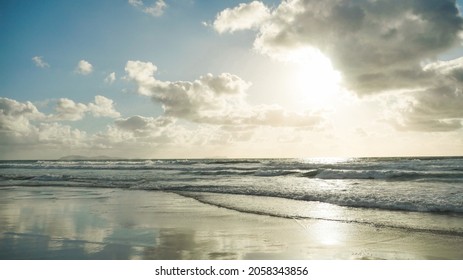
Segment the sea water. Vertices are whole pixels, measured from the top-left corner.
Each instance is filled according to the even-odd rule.
[[[404,158],[321,158],[299,159],[199,159],[177,160],[86,160],[66,161],[0,161],[0,187],[30,186],[35,188],[54,186],[73,188],[121,188],[137,190],[166,191],[193,198],[203,203],[251,214],[273,216],[291,219],[317,219],[366,224],[376,227],[402,228],[408,230],[463,236],[463,157],[408,157]]]

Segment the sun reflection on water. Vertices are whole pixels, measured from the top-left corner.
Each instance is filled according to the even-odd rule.
[[[305,216],[313,218],[309,219],[295,219],[297,223],[303,227],[310,239],[315,240],[324,245],[334,245],[342,243],[345,238],[345,230],[340,228],[340,224],[334,221],[343,220],[344,214],[342,209],[343,208],[324,203],[312,203],[310,208],[305,209],[306,211]]]
[[[312,157],[310,158],[303,158],[300,160],[304,163],[321,164],[332,164],[347,163],[355,160],[355,158],[349,157]]]

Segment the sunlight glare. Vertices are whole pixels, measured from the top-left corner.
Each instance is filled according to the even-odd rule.
[[[301,160],[302,162],[312,164],[341,164],[351,162],[355,160],[355,158],[347,157],[313,157],[309,158],[305,158]]]
[[[334,69],[329,58],[324,55],[318,49],[308,48],[300,48],[287,55],[286,60],[294,64],[294,72],[290,77],[299,102],[314,109],[327,109],[333,107],[340,97],[341,89],[340,85],[341,81],[341,76],[339,72]]]

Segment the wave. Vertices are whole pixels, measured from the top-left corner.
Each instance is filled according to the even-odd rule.
[[[204,164],[213,165],[221,165],[240,164],[261,164],[261,163],[266,160],[245,159],[220,159],[214,160],[208,159],[205,159],[201,160],[196,160],[196,161]]]
[[[141,188],[147,190],[159,190],[203,194],[210,193],[226,195],[246,195],[258,197],[269,197],[289,199],[298,201],[317,202],[327,203],[333,205],[367,209],[379,209],[395,211],[440,213],[458,213],[463,214],[463,194],[460,189],[453,193],[448,190],[444,191],[428,190],[408,190],[406,186],[399,188],[392,188],[388,190],[379,190],[371,191],[369,188],[359,187],[359,190],[342,190],[318,188],[303,188],[299,189],[277,188],[271,186],[249,187],[225,185],[184,185],[180,184],[165,186],[158,184],[154,186],[145,183],[143,186],[137,186],[133,188]]]
[[[463,159],[459,158],[429,159],[413,159],[408,158],[399,160],[385,159],[358,159],[335,163],[315,161],[289,160],[190,160],[86,160],[64,161],[0,161],[0,169],[68,170],[93,170],[166,171],[176,173],[180,175],[201,178],[209,176],[250,176],[261,177],[292,176],[326,180],[450,180],[463,181]]]
[[[237,160],[198,159],[194,160],[109,160],[55,161],[0,161],[0,186],[72,186],[122,188],[244,195],[276,197],[302,201],[314,201],[349,207],[437,213],[463,213],[463,158],[416,159],[412,158],[388,159],[351,159],[343,161],[301,160],[297,159]]]
[[[437,220],[433,217],[426,214],[418,213],[391,212],[387,213],[382,210],[371,209],[368,211],[359,211],[355,209],[330,205],[325,203],[307,203],[300,201],[289,200],[284,198],[266,197],[258,197],[246,195],[223,195],[172,191],[175,193],[182,196],[191,198],[203,203],[244,213],[294,219],[299,223],[299,219],[309,219],[363,224],[378,227],[387,227],[446,235],[463,236],[463,228],[460,217],[448,217],[447,219]],[[326,211],[317,211],[317,209],[323,209]]]
[[[301,171],[299,170],[282,170],[278,169],[274,170],[267,170],[263,169],[265,170],[258,170],[252,173],[254,174],[252,175],[266,177],[278,176],[297,175],[301,174]]]
[[[453,171],[455,170],[439,172],[419,171],[385,170],[355,170],[333,169],[320,169],[322,170],[311,171],[303,173],[302,176],[314,178],[330,180],[331,179],[337,179],[380,180],[407,180],[430,179],[440,179],[444,178],[449,179],[463,179],[463,172]]]

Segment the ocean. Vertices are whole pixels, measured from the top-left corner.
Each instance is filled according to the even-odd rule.
[[[38,188],[45,187],[129,189],[134,190],[147,190],[155,192],[169,192],[195,199],[200,202],[240,212],[299,220],[304,219],[315,219],[364,224],[379,228],[386,227],[450,235],[463,236],[463,157],[406,157],[400,158],[318,158],[296,159],[194,159],[170,160],[66,160],[0,161],[0,188],[23,186]],[[53,199],[54,193],[49,191],[43,195]]]

